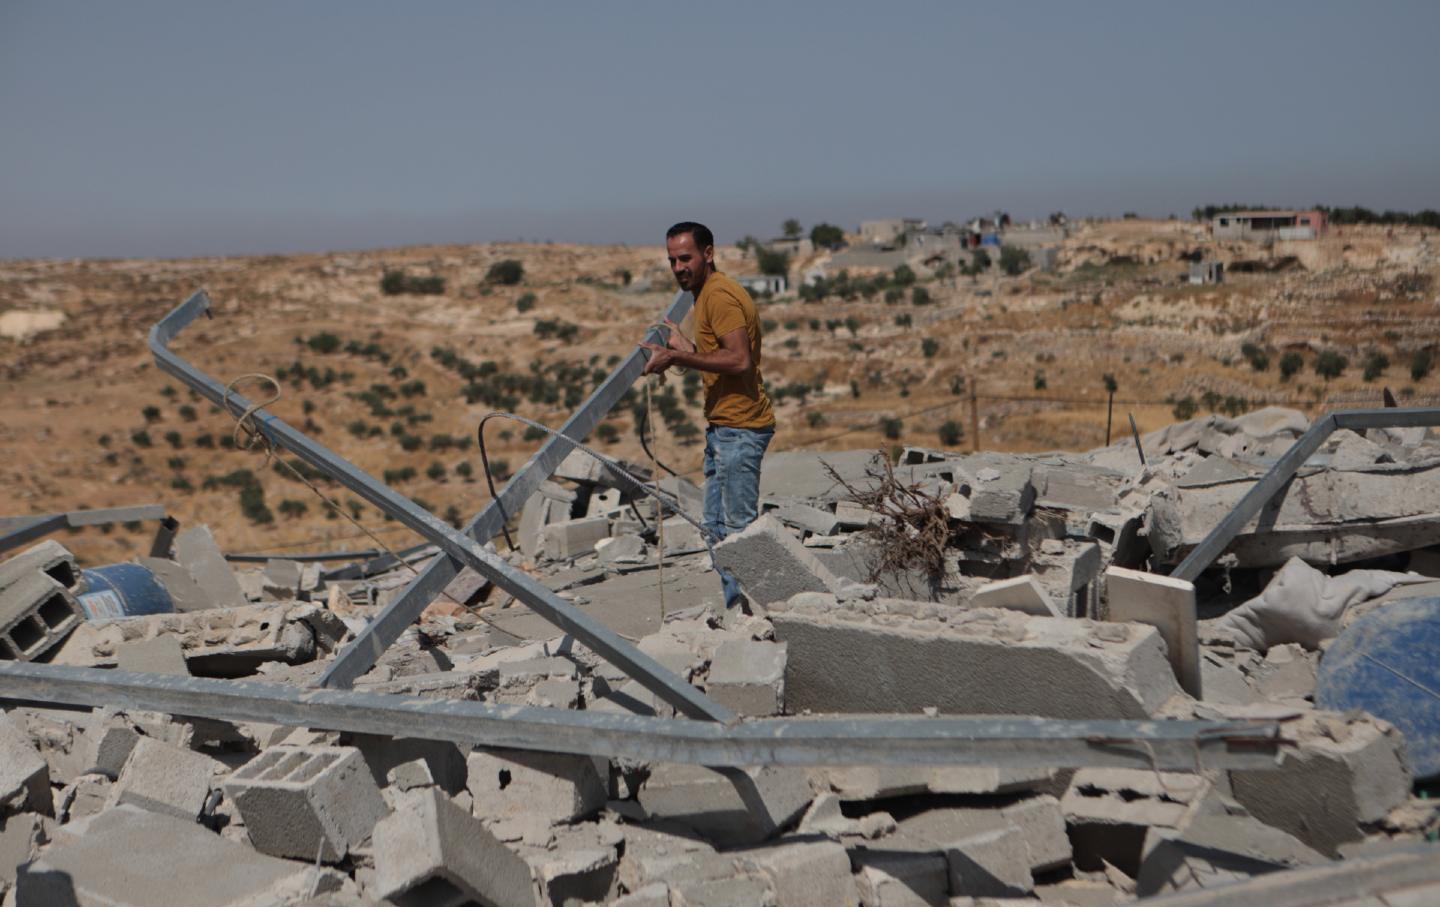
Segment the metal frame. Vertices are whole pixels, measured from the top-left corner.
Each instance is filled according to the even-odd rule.
[[[750,719],[730,727],[714,722],[541,708],[298,687],[282,684],[136,673],[50,664],[0,662],[0,694],[9,699],[76,706],[106,706],[232,721],[243,721],[449,741],[467,747],[477,745],[702,765],[718,769],[767,765],[995,765],[1053,767],[1103,766],[1192,771],[1208,768],[1274,768],[1283,741],[1278,721],[1073,721],[1007,716],[954,717],[880,716]]]
[[[571,442],[584,440],[610,411],[640,375],[647,357],[637,346],[559,429],[559,435],[548,435],[546,440],[489,504],[464,527],[463,532],[471,538],[485,543],[501,532],[506,521],[522,509],[526,501],[554,471],[575,446]],[[434,559],[412,582],[363,629],[352,643],[340,652],[317,684],[329,688],[349,687],[355,679],[367,672],[383,653],[457,575],[462,565],[451,556]],[[690,293],[678,292],[661,318],[680,322],[688,312],[694,300]],[[664,343],[658,328],[651,328],[646,340]]]
[[[0,552],[7,551],[61,529],[116,523],[158,520],[164,522],[167,518],[163,505],[138,505],[125,507],[80,510],[0,519]],[[162,533],[168,531],[162,526]]]
[[[1256,483],[1221,521],[1170,574],[1174,578],[1194,582],[1224,551],[1250,520],[1284,488],[1304,464],[1335,431],[1342,429],[1357,431],[1372,429],[1440,426],[1440,408],[1368,408],[1332,411],[1318,418]]]
[[[526,477],[514,477],[496,502],[472,522],[469,532],[457,531],[442,520],[260,407],[249,417],[256,431],[270,443],[288,450],[439,547],[448,557],[434,560],[445,568],[425,570],[406,590],[411,606],[423,596],[426,604],[447,585],[461,565],[471,567],[624,672],[677,711],[691,717],[726,723],[735,717],[730,710],[714,702],[599,621],[575,607],[477,541],[478,534],[499,526],[503,504],[524,500],[530,492],[560,461],[565,453],[557,443],[546,444],[526,463]],[[168,348],[170,340],[212,306],[208,295],[201,290],[163,317],[151,330],[148,343],[159,367],[237,418],[254,406],[250,401],[191,365]],[[392,607],[383,612],[348,650],[346,665],[352,677],[368,668],[424,607],[424,603],[411,615]],[[565,424],[568,431],[585,432],[604,415],[588,406],[585,420],[574,417]],[[590,399],[592,404],[603,390],[617,388],[627,370],[621,368]],[[688,306],[678,295],[670,312]],[[638,363],[633,353],[626,365]]]

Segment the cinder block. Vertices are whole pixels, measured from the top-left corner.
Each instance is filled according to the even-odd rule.
[[[151,638],[124,642],[116,648],[116,666],[118,670],[142,673],[156,673],[186,676],[190,674],[179,640],[169,636],[159,636]]]
[[[1182,688],[1197,699],[1202,695],[1195,595],[1194,585],[1188,581],[1112,566],[1105,573],[1108,602],[1108,620],[1120,622],[1138,622],[1156,627],[1165,642],[1168,656]]]
[[[192,821],[198,817],[211,790],[212,781],[225,771],[223,764],[205,755],[141,736],[137,739],[120,773],[113,791],[111,805],[133,805],[143,809]]]
[[[745,717],[760,717],[781,714],[784,703],[784,677],[786,658],[786,644],[766,641],[746,640],[727,640],[717,647],[711,663],[705,689],[711,699]]]
[[[1027,575],[989,583],[977,589],[970,603],[977,608],[1004,608],[1038,616],[1063,617],[1048,593],[1034,575]]]
[[[602,778],[594,758],[587,756],[500,749],[476,749],[467,756],[468,789],[473,798],[473,812],[486,821],[507,821],[524,817],[554,825],[589,817],[605,806],[609,774]]]
[[[1002,468],[988,466],[977,469],[970,497],[969,521],[1021,525],[1029,513],[1035,499],[1035,490],[1031,482],[1031,469],[1027,464],[1004,464]]]
[[[434,788],[425,788],[397,797],[397,809],[374,826],[372,846],[375,864],[375,895],[401,905],[453,904],[469,900],[506,907],[535,904],[539,901],[528,864],[486,830],[484,824]]]
[[[1021,830],[1011,827],[976,834],[947,844],[945,852],[949,870],[951,894],[975,897],[1023,897],[1033,889],[1033,879],[1028,863],[1028,853]]]
[[[1211,888],[1247,879],[1252,876],[1300,865],[1315,865],[1327,862],[1326,858],[1288,834],[1249,817],[1217,815],[1197,817],[1178,833],[1153,828],[1147,833],[1143,859],[1137,879],[1137,894],[1142,898],[1165,892],[1199,888]]]
[[[223,784],[224,794],[236,803],[253,846],[263,854],[309,860],[338,861],[363,841],[388,810],[358,749],[347,747],[276,747],[266,751],[230,775]]]
[[[1026,856],[1028,868],[1033,872],[1046,872],[1068,866],[1072,852],[1060,803],[1054,796],[1043,795],[1024,799],[1003,808],[943,808],[926,811],[900,822],[900,832],[904,837],[927,842],[938,850],[948,848],[952,842],[984,833],[1000,830],[1013,830],[1020,833],[1020,848]]]
[[[401,764],[419,759],[424,761],[436,785],[447,794],[454,795],[465,789],[467,771],[464,756],[459,747],[451,742],[367,734],[352,734],[347,741],[360,750],[377,787],[384,785],[390,771]]]
[[[746,595],[759,606],[767,606],[784,601],[801,592],[829,592],[838,589],[838,582],[831,572],[778,521],[767,515],[759,518],[742,532],[727,538],[715,547],[715,559],[718,567],[730,573],[738,581]]]
[[[24,727],[8,715],[0,712],[0,813],[31,811],[49,814],[53,811],[48,764],[36,749]]]
[[[949,865],[943,853],[862,849],[852,854],[852,862],[858,870],[855,879],[864,907],[932,907],[949,903]]]
[[[758,843],[768,838],[799,816],[814,796],[804,773],[796,770],[777,768],[712,770],[699,766],[666,763],[655,767],[639,793],[639,802],[651,817],[671,819],[698,832],[709,840],[721,846],[738,846]]]
[[[733,854],[739,863],[768,882],[774,895],[774,907],[857,907],[860,897],[851,873],[851,861],[844,847],[831,841],[811,840],[743,851]]]
[[[0,591],[0,659],[30,661],[45,653],[62,641],[83,619],[83,614],[73,593],[49,574],[38,569],[19,577]]]
[[[541,531],[541,549],[545,557],[558,560],[566,560],[592,552],[597,541],[609,537],[610,525],[607,517],[587,517],[548,524]]]
[[[61,544],[53,540],[46,540],[0,563],[0,590],[4,589],[20,579],[37,572],[46,574],[64,588],[76,591],[81,575],[73,554]]]

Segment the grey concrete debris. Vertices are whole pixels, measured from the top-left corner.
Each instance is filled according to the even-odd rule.
[[[467,755],[467,789],[472,796],[474,814],[491,826],[508,823],[555,825],[584,819],[598,812],[605,805],[608,783],[608,763],[591,757],[509,750],[476,749]]]
[[[540,550],[550,559],[567,560],[592,552],[599,541],[609,536],[610,522],[608,518],[600,516],[568,520],[549,524],[541,530]]]
[[[787,646],[783,643],[752,640],[727,640],[716,647],[705,685],[707,696],[742,716],[757,717],[781,714],[784,704],[784,681]]]
[[[728,537],[715,548],[716,565],[734,575],[744,592],[755,604],[765,607],[787,600],[798,593],[836,591],[839,582],[780,522],[769,516],[762,516],[739,534]]]
[[[1159,828],[1151,828],[1146,835],[1143,860],[1137,878],[1137,893],[1142,897],[1194,888],[1212,888],[1266,873],[1304,865],[1316,865],[1328,862],[1326,858],[1292,836],[1249,817],[1224,815],[1201,815],[1193,818],[1181,829],[1170,831]]]
[[[407,793],[398,800],[396,809],[374,827],[373,852],[375,863],[374,895],[399,905],[462,903],[467,899],[503,907],[530,907],[539,903],[526,862],[489,833],[481,822],[433,787]]]
[[[38,658],[57,646],[70,633],[82,624],[83,613],[72,591],[44,571],[37,569],[17,577],[8,585],[0,589],[0,659],[28,661]]]
[[[261,903],[277,904],[341,888],[338,877],[320,872],[308,865],[265,856],[244,845],[226,840],[191,821],[122,805],[66,828],[67,833],[40,854],[40,858],[20,867],[15,891],[17,907],[106,904],[116,907],[152,907],[202,892],[206,904],[240,906]]]
[[[1008,609],[1038,616],[1053,617],[1064,616],[1036,577],[1028,575],[986,584],[976,591],[971,600],[974,607]]]
[[[209,591],[202,587],[188,569],[174,561],[157,557],[144,556],[136,558],[136,563],[150,571],[160,583],[170,598],[175,610],[181,612],[211,609],[220,606]]]
[[[639,793],[639,803],[650,817],[673,820],[723,847],[753,844],[765,840],[799,817],[813,796],[804,773],[796,770],[772,768],[744,771],[714,771],[698,766],[668,764],[655,767]]]
[[[224,765],[205,755],[142,736],[137,738],[125,763],[118,775],[111,799],[111,805],[129,805],[191,821],[198,817],[208,798],[212,787],[225,772]]]
[[[20,579],[35,573],[43,573],[63,587],[77,593],[83,590],[81,574],[73,554],[56,540],[46,540],[0,563],[0,590],[3,590]]]
[[[35,748],[23,726],[6,714],[0,714],[0,813],[32,811],[48,814],[52,811],[49,765]]]
[[[252,845],[262,853],[305,860],[338,861],[364,841],[388,810],[358,749],[343,747],[273,747],[231,774],[223,783],[224,794],[236,804]]]
[[[174,559],[190,573],[218,608],[237,608],[247,604],[247,600],[235,575],[231,570],[208,527],[202,525],[191,527],[179,533],[174,540]]]
[[[1179,691],[1157,632],[1148,627],[1027,616],[1011,611],[984,610],[956,613],[941,606],[879,599],[859,609],[840,603],[833,595],[805,594],[771,608],[777,640],[788,643],[785,702],[789,711],[873,712],[918,711],[931,706],[947,714],[1020,714],[1059,718],[1139,718],[1153,715]],[[866,665],[866,670],[834,670],[839,664]]]

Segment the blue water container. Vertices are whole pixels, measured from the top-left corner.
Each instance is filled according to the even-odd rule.
[[[174,612],[174,604],[168,592],[153,573],[145,567],[132,563],[118,563],[82,570],[81,574],[86,583],[88,591],[78,596],[78,601],[89,620],[102,620]]]

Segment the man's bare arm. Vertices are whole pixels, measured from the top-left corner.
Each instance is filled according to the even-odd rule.
[[[706,353],[680,351],[650,343],[640,343],[641,347],[651,351],[651,356],[642,374],[662,373],[671,366],[682,366],[719,374],[736,375],[746,373],[752,366],[748,334],[746,327],[740,327],[718,338],[719,348]]]

